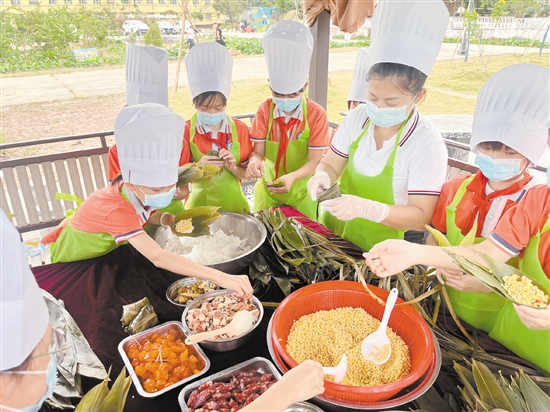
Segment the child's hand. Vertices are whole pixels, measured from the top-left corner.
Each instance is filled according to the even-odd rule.
[[[224,161],[218,157],[216,156],[203,156],[197,163],[197,165],[211,165],[219,167],[223,167],[224,163]]]
[[[284,194],[289,192],[294,182],[294,180],[290,173],[279,178],[280,181],[284,183],[284,186],[278,187],[270,187],[266,188],[272,193],[277,194]]]
[[[292,403],[304,401],[324,392],[324,376],[322,366],[321,364],[312,360],[307,360],[285,374],[281,379],[279,384],[284,387],[284,391],[293,397]]]
[[[264,176],[264,167],[263,163],[260,159],[255,156],[250,156],[248,164],[246,171],[246,178],[250,179],[255,178],[260,178]]]
[[[177,187],[176,192],[173,198],[175,200],[183,200],[187,198],[191,192],[191,183],[180,187]]]
[[[223,162],[225,168],[231,171],[235,169],[236,165],[236,160],[232,153],[228,150],[222,148],[219,153],[219,157]]]

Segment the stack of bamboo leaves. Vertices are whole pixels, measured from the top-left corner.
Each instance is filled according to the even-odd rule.
[[[297,287],[321,281],[339,279],[355,280],[356,260],[350,256],[351,252],[360,257],[362,250],[341,239],[337,242],[327,238],[314,230],[300,223],[294,218],[288,218],[278,209],[268,209],[256,213],[255,217],[263,222],[267,230],[267,241],[260,249],[250,267],[249,274],[252,279],[258,281],[264,285],[268,285],[273,279],[286,295],[291,292],[293,285]]]
[[[108,382],[109,378],[107,377],[99,384],[92,388],[81,400],[76,408],[75,412],[121,412],[123,411],[129,389],[131,385],[131,377],[126,375],[126,370],[124,367],[121,372],[110,389],[108,387]]]

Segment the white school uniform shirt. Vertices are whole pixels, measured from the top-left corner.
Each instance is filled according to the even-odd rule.
[[[413,114],[404,127],[397,151],[394,165],[393,186],[395,205],[408,205],[408,195],[430,195],[439,196],[442,186],[446,179],[447,159],[447,150],[441,134],[433,124],[417,112],[416,107]],[[374,136],[374,125],[371,125],[359,144],[353,160],[354,166],[359,173],[368,176],[375,176],[380,174],[387,163],[394,148],[397,135],[384,142],[381,149],[377,151]],[[350,112],[335,133],[331,145],[331,150],[339,156],[347,158],[351,144],[360,136],[366,126],[368,118],[365,108],[365,104],[361,104]]]

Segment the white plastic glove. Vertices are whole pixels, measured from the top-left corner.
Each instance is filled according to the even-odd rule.
[[[368,199],[352,195],[343,195],[342,197],[325,201],[321,203],[321,209],[327,211],[340,220],[347,221],[357,218],[361,218],[378,223],[382,222],[386,218],[389,213],[389,206],[386,204]]]
[[[320,195],[330,187],[331,183],[329,175],[326,171],[317,171],[309,180],[307,184],[307,189],[310,196],[313,200],[317,200]]]

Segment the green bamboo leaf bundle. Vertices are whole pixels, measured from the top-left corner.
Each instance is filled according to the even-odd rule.
[[[210,235],[210,225],[222,215],[218,213],[219,207],[207,206],[200,206],[191,209],[182,211],[175,215],[173,231],[178,236],[185,236],[194,237]]]
[[[81,400],[76,408],[75,412],[122,412],[126,401],[128,392],[131,385],[131,377],[126,375],[126,368],[123,368],[116,380],[111,389],[108,388],[108,377],[89,391]]]
[[[121,320],[122,325],[127,333],[131,335],[141,332],[158,324],[158,317],[149,301],[147,297],[142,299],[142,300],[123,306],[123,314]]]
[[[529,306],[537,308],[545,307],[548,303],[548,297],[550,293],[547,288],[518,269],[499,261],[484,253],[478,253],[489,267],[485,267],[463,256],[458,255],[446,249],[443,250],[451,256],[464,272],[474,277],[488,287],[495,293],[506,299],[511,301],[516,304]],[[506,281],[509,276],[520,279],[524,277],[530,280],[533,286],[538,289],[539,295],[535,295],[532,291],[526,290],[519,290],[517,285],[515,290],[506,287]]]
[[[496,378],[486,365],[481,362],[479,362],[474,359],[472,362],[473,375],[481,401],[488,405],[490,405],[492,409],[497,408],[512,411],[512,406],[506,395]]]
[[[221,167],[206,164],[200,165],[195,164],[197,163],[190,163],[179,167],[178,172],[178,179],[177,186],[179,187],[184,186],[190,183],[205,179],[210,178],[215,175],[221,173]]]

